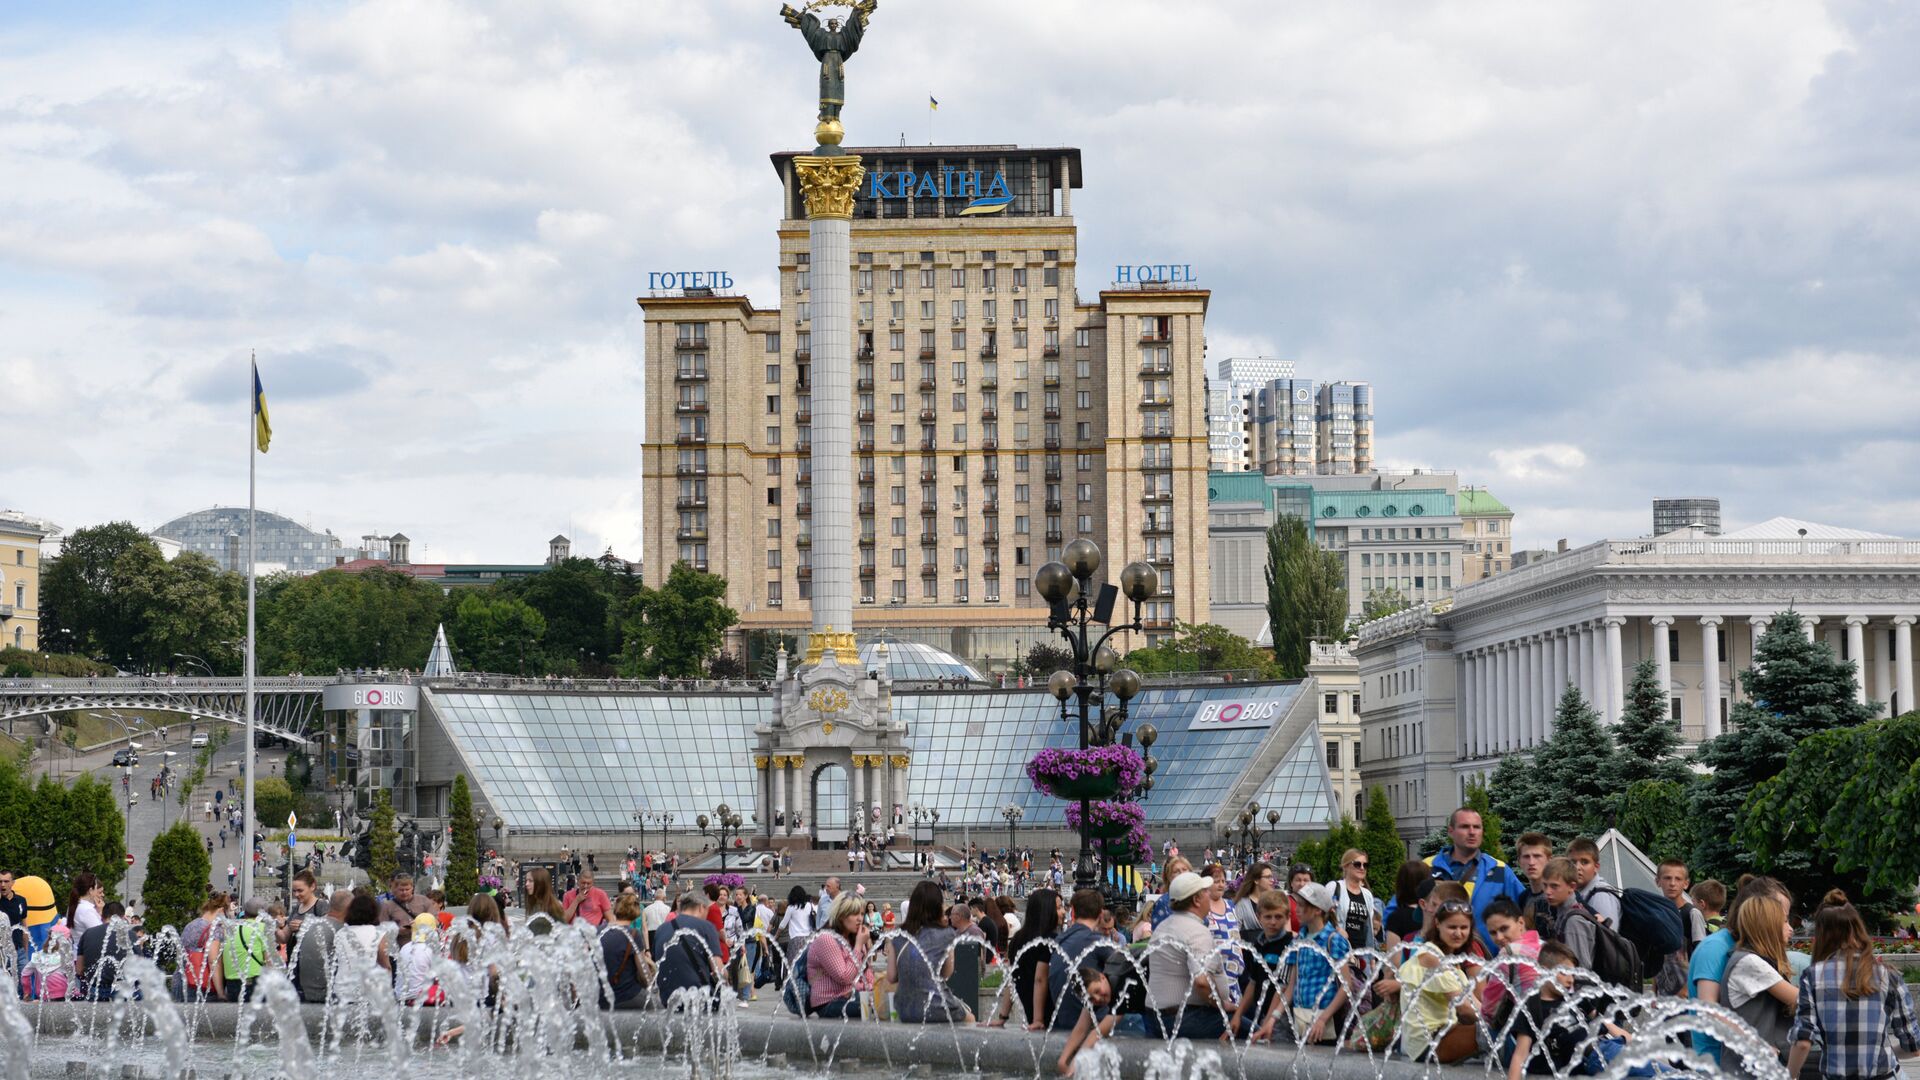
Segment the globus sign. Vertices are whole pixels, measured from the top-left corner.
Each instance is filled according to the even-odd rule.
[[[1190,722],[1190,727],[1234,728],[1269,727],[1280,713],[1280,703],[1273,701],[1216,700],[1203,703]]]
[[[403,684],[348,684],[327,686],[323,692],[323,710],[383,709],[411,710],[416,709],[417,701],[411,687]]]

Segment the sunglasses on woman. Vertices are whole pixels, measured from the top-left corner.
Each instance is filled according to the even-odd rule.
[[[1370,864],[1366,861],[1356,861],[1348,864],[1349,867],[1363,869],[1368,869]]]

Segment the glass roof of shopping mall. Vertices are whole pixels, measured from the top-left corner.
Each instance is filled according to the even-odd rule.
[[[673,811],[681,828],[722,800],[745,815],[757,808],[754,728],[772,719],[772,697],[753,693],[661,694],[521,693],[434,689],[424,698],[460,751],[491,806],[517,829],[630,830],[633,809]],[[1252,761],[1280,759],[1273,777],[1260,782],[1258,801],[1287,815],[1283,824],[1306,828],[1323,825],[1333,811],[1333,790],[1318,754],[1311,709],[1294,710],[1300,683],[1148,687],[1134,702],[1128,731],[1149,720],[1162,732],[1152,752],[1161,761],[1147,805],[1150,824],[1210,822]],[[1043,689],[895,694],[894,701],[915,757],[910,776],[911,800],[938,810],[944,826],[1005,827],[998,809],[1011,801],[1023,807],[1025,825],[1062,825],[1064,803],[1034,793],[1023,768],[1040,747],[1073,745],[1074,726],[1060,720],[1058,704]],[[1218,722],[1221,715],[1263,717],[1257,722]]]
[[[909,682],[961,678],[972,684],[985,685],[987,680],[974,667],[950,653],[929,644],[885,639],[888,675],[896,682]],[[878,667],[879,647],[884,641],[877,639],[863,644],[858,648],[862,670],[873,671]]]

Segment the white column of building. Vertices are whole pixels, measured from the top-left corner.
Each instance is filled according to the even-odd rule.
[[[1575,681],[1582,694],[1591,702],[1595,695],[1593,644],[1593,634],[1591,626],[1584,623],[1577,627],[1579,638],[1579,648],[1578,675]]]
[[[1910,615],[1894,616],[1894,667],[1896,699],[1894,703],[1897,715],[1915,709],[1914,693],[1915,685],[1913,659],[1913,627],[1917,617]]]
[[[1845,617],[1847,654],[1855,668],[1855,680],[1856,700],[1863,704],[1868,700],[1867,685],[1867,668],[1865,660],[1865,627],[1868,620],[1866,616],[1856,616]]]
[[[910,788],[910,776],[911,760],[896,769],[897,790],[892,801],[903,809],[911,803]]]
[[[1673,616],[1651,616],[1650,622],[1654,630],[1654,647],[1657,670],[1657,677],[1661,694],[1661,710],[1664,717],[1671,721],[1671,631]]]
[[[1760,643],[1770,627],[1771,615],[1757,615],[1749,617],[1750,631],[1751,635],[1750,650],[1751,666],[1756,668],[1760,667],[1759,654]]]
[[[1700,618],[1703,658],[1702,701],[1704,738],[1715,738],[1721,733],[1718,646],[1718,629],[1723,620],[1718,616],[1709,616]]]
[[[1546,739],[1546,719],[1551,711],[1550,698],[1553,640],[1550,632],[1536,636],[1534,679],[1534,692],[1530,704],[1532,712],[1532,722],[1529,734],[1531,744],[1537,746]]]
[[[1523,676],[1525,653],[1525,641],[1517,640],[1510,643],[1507,693],[1509,704],[1507,715],[1506,746],[1509,751],[1519,749],[1523,744],[1522,732],[1525,719],[1525,700]]]
[[[1888,716],[1887,705],[1893,695],[1891,651],[1893,634],[1876,630],[1872,633],[1874,657],[1874,699],[1880,706],[1877,716]]]
[[[1480,715],[1473,720],[1473,737],[1482,755],[1493,755],[1494,747],[1494,668],[1498,663],[1494,650],[1480,650],[1480,674],[1477,698]]]
[[[1534,651],[1537,645],[1532,637],[1521,639],[1519,646],[1519,669],[1516,678],[1519,705],[1516,718],[1515,745],[1521,748],[1530,745],[1534,710]]]
[[[773,817],[769,820],[775,823],[773,829],[774,835],[782,835],[786,818],[784,814],[785,805],[784,756],[780,755],[769,756],[766,772],[769,795],[769,802],[773,811]]]
[[[879,757],[876,771],[881,790],[876,801],[880,804],[881,819],[880,826],[882,833],[892,823],[892,815],[894,780],[894,771],[891,754],[884,754]]]
[[[1817,628],[1821,620],[1821,616],[1802,615],[1803,629],[1808,643],[1817,643],[1819,639]]]
[[[866,819],[864,807],[864,791],[865,755],[856,754],[852,756],[850,770],[850,795],[851,809],[849,821],[854,830],[860,830]]]
[[[1618,616],[1609,616],[1604,620],[1605,632],[1605,658],[1606,670],[1602,683],[1606,690],[1607,704],[1602,718],[1609,723],[1617,721],[1624,708],[1622,628],[1626,619]]]
[[[1460,652],[1455,675],[1455,686],[1459,686],[1459,723],[1452,725],[1455,732],[1453,754],[1457,757],[1473,757],[1473,654]]]
[[[1514,726],[1513,721],[1515,705],[1512,682],[1515,668],[1513,647],[1511,643],[1501,643],[1499,657],[1499,671],[1496,691],[1499,703],[1498,714],[1498,726],[1495,743],[1496,752],[1506,752],[1512,750]]]
[[[1553,631],[1553,676],[1551,686],[1551,705],[1546,716],[1546,735],[1550,738],[1553,732],[1558,702],[1565,689],[1569,675],[1569,637],[1567,629],[1561,628]]]

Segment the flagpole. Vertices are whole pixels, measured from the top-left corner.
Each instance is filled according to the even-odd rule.
[[[258,444],[259,404],[257,361],[250,353],[250,372],[247,390],[249,405],[248,443],[249,481],[247,563],[247,610],[244,685],[245,736],[243,849],[240,897],[244,902],[253,893],[255,828],[255,575],[256,553],[255,512],[255,479]]]

